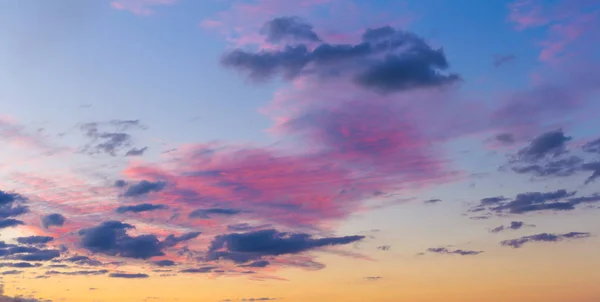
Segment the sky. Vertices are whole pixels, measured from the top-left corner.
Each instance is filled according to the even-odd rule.
[[[600,2],[593,0],[453,0],[202,0],[2,0],[0,12],[0,302],[192,301],[497,302],[600,302],[600,184],[600,54]]]

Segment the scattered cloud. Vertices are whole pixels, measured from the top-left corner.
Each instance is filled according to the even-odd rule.
[[[146,278],[150,277],[149,276],[149,275],[141,273],[132,273],[134,274],[126,273],[113,273],[109,274],[109,277],[114,278],[135,279]]]
[[[430,253],[443,254],[447,254],[465,256],[474,256],[483,253],[483,251],[464,250],[460,249],[452,250],[442,247],[438,247],[440,248],[429,248],[427,251]]]
[[[499,226],[494,228],[489,231],[493,233],[498,233],[507,230],[516,230],[520,229],[524,227],[536,227],[533,225],[528,225],[521,221],[511,221],[510,225],[506,226]]]
[[[515,248],[519,248],[528,243],[535,242],[556,242],[571,239],[587,238],[591,236],[591,233],[581,232],[569,232],[571,233],[560,234],[556,234],[542,233],[534,235],[521,237],[519,238],[508,240],[501,241],[501,245]]]
[[[158,210],[166,209],[169,208],[165,205],[160,204],[156,204],[142,203],[144,204],[140,204],[131,206],[122,206],[117,208],[115,212],[121,213],[125,213],[129,212],[138,213],[142,212]]]
[[[118,10],[128,11],[134,14],[139,15],[151,15],[155,12],[153,8],[159,6],[163,6],[175,4],[178,0],[118,0],[110,2],[110,5],[114,8]]]

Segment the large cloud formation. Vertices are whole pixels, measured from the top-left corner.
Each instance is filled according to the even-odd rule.
[[[212,260],[225,259],[231,260],[238,263],[242,263],[261,258],[265,256],[275,256],[287,254],[294,254],[310,250],[321,247],[337,245],[343,245],[362,240],[365,236],[355,236],[333,237],[314,239],[311,235],[303,233],[289,233],[281,232],[271,229],[245,233],[235,233],[220,235],[214,238],[210,245],[208,255],[208,259]]]
[[[392,92],[422,87],[433,87],[455,82],[461,78],[456,74],[444,74],[440,71],[446,70],[449,66],[442,49],[433,49],[423,39],[412,33],[386,27],[365,30],[360,44],[330,44],[325,42],[312,49],[303,44],[288,45],[278,50],[263,50],[253,53],[238,49],[228,53],[221,59],[223,64],[247,73],[254,80],[261,81],[280,75],[287,79],[292,79],[304,74],[315,74],[326,77],[349,76],[360,86],[380,92]],[[287,36],[317,42],[321,41],[309,25],[293,17],[284,17],[268,21],[264,28],[267,35],[267,41],[278,42]]]

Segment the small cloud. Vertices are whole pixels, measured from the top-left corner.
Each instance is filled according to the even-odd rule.
[[[368,276],[363,278],[367,279],[365,280],[372,281],[377,281],[381,279],[383,277],[377,276]]]
[[[114,278],[135,279],[146,278],[150,277],[149,276],[149,275],[141,273],[136,273],[132,274],[126,273],[113,273],[109,274],[109,277]]]
[[[133,148],[128,151],[125,155],[126,156],[141,156],[147,151],[148,147],[145,147],[141,148]]]
[[[145,180],[143,180],[137,183],[129,185],[127,189],[124,194],[125,197],[134,197],[138,196],[145,195],[152,192],[158,192],[162,190],[166,187],[166,182],[160,181],[153,182]]]
[[[427,250],[429,253],[446,254],[451,254],[465,256],[474,256],[483,253],[483,251],[461,250],[463,249],[450,250],[446,248],[441,247],[439,248],[430,248]]]
[[[512,54],[508,54],[506,55],[494,55],[494,58],[493,63],[496,68],[500,67],[500,66],[512,61],[516,60],[516,56]]]
[[[122,206],[117,208],[115,212],[121,213],[125,213],[130,212],[137,213],[149,211],[160,210],[169,208],[165,205],[159,204],[153,204],[143,203],[145,204],[141,204],[130,206]]]
[[[442,201],[441,199],[431,199],[424,201],[424,202],[428,204],[433,204],[438,203]]]
[[[387,251],[391,249],[391,246],[389,245],[380,245],[382,246],[378,246],[377,249],[381,251]]]
[[[494,233],[498,233],[507,230],[517,230],[527,226],[534,227],[536,226],[534,225],[526,225],[524,222],[520,221],[513,221],[507,226],[499,226],[490,230],[490,232]]]
[[[63,226],[66,220],[66,218],[62,215],[57,213],[53,213],[53,214],[46,215],[41,217],[41,221],[42,225],[45,229],[47,229],[53,226],[59,226],[57,227]]]
[[[573,239],[586,238],[591,237],[591,234],[586,232],[569,232],[571,233],[559,234],[541,233],[536,235],[526,236],[514,239],[509,240],[505,240],[501,242],[501,246],[508,246],[514,248],[521,248],[524,244],[534,242],[555,242],[562,241],[568,239]]]

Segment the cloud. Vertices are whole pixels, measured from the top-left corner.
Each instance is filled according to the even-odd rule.
[[[59,226],[57,227],[63,226],[66,220],[66,218],[62,215],[57,213],[53,213],[53,214],[46,215],[41,217],[41,221],[42,225],[45,229],[47,229],[53,226]]]
[[[22,205],[27,202],[27,198],[26,198],[19,194],[15,193],[11,193],[5,192],[0,190],[0,219],[5,219],[0,221],[0,228],[15,226],[20,223],[15,220],[6,218],[19,216],[29,212],[29,207]]]
[[[0,274],[5,275],[11,275],[22,274],[23,272],[24,271],[12,270],[8,270],[10,271],[5,271]]]
[[[217,268],[216,266],[206,266],[204,267],[196,268],[192,268],[188,269],[180,270],[181,273],[209,273],[213,271],[213,270]]]
[[[389,245],[381,245],[383,246],[378,246],[377,249],[383,251],[387,251],[391,249],[391,246]]]
[[[531,226],[536,227],[533,225],[526,225],[524,222],[520,221],[513,221],[507,226],[499,226],[490,230],[490,232],[494,233],[498,233],[507,230],[517,230],[522,228],[526,226]]]
[[[267,267],[270,263],[269,261],[265,260],[261,260],[257,261],[251,262],[250,263],[242,265],[239,266],[241,267],[245,267],[262,268]]]
[[[54,259],[60,257],[60,251],[56,250],[41,249],[36,247],[30,246],[22,246],[11,244],[7,244],[1,241],[0,242],[0,257],[7,259],[17,260],[24,261],[46,261]]]
[[[495,140],[504,144],[510,145],[511,144],[515,143],[516,140],[513,134],[509,133],[501,133],[495,136]]]
[[[145,129],[145,126],[142,125],[139,120],[115,120],[103,123],[93,122],[83,124],[79,127],[91,141],[82,150],[90,155],[105,154],[116,157],[117,153],[128,147],[130,147],[133,142],[133,136],[126,132],[132,129]],[[114,131],[101,131],[100,127],[110,127],[114,129]]]
[[[381,279],[383,277],[377,276],[368,276],[363,278],[369,281],[377,281]]]
[[[571,233],[560,234],[556,234],[542,233],[534,235],[521,237],[519,238],[508,240],[501,241],[501,245],[516,248],[521,248],[524,244],[534,242],[556,242],[568,239],[588,238],[592,234],[584,232],[569,232]]]
[[[166,187],[166,183],[161,181],[154,182],[143,180],[139,182],[134,184],[130,184],[129,186],[123,195],[126,197],[134,197],[138,196],[145,195],[152,192],[158,192],[162,190]]]
[[[455,74],[442,74],[449,66],[442,49],[433,49],[421,38],[412,33],[386,28],[387,31],[394,31],[388,35],[374,34],[378,29],[371,29],[363,35],[364,41],[355,45],[322,43],[312,50],[305,45],[287,46],[279,50],[263,50],[253,53],[238,49],[224,55],[221,62],[224,66],[231,67],[248,74],[250,78],[256,81],[263,81],[279,75],[286,79],[293,79],[302,74],[315,74],[325,77],[338,77],[342,75],[350,75],[356,83],[366,88],[385,93],[424,87],[439,86],[459,81],[459,76]]]
[[[201,233],[202,232],[190,232],[182,235],[178,237],[172,234],[166,237],[161,244],[166,247],[172,247],[180,243],[181,242],[189,241],[189,240],[197,238]]]
[[[20,237],[16,238],[16,241],[21,244],[27,244],[31,245],[40,244],[45,244],[54,240],[54,238],[49,236],[31,236],[27,237]]]
[[[493,65],[497,68],[509,62],[516,60],[516,56],[513,54],[509,54],[505,55],[494,55]]]
[[[0,219],[0,229],[17,226],[22,225],[24,225],[24,222],[19,220],[13,219]]]
[[[430,204],[438,203],[441,202],[441,199],[428,199],[430,200],[426,200],[425,203]]]
[[[295,17],[281,17],[275,18],[265,23],[260,33],[266,36],[266,41],[272,43],[278,43],[289,38],[290,39],[297,41],[320,42],[320,39],[313,29],[312,25],[304,22],[299,18],[294,16]]]
[[[46,272],[46,275],[62,275],[77,276],[98,275],[104,275],[108,273],[110,271],[106,270],[86,270],[78,271],[64,272],[52,270]]]
[[[160,204],[156,204],[142,203],[144,204],[140,204],[132,206],[123,206],[116,208],[116,212],[120,213],[124,213],[131,212],[137,213],[149,211],[159,210],[169,208],[165,205]]]
[[[446,248],[441,247],[439,248],[429,248],[427,251],[431,253],[444,254],[451,254],[463,256],[474,256],[483,253],[483,251],[463,250],[462,249],[450,250]]]
[[[162,260],[153,262],[155,265],[162,267],[173,266],[177,264],[174,261],[170,260]]]
[[[589,162],[591,163],[586,163],[581,166],[581,170],[586,171],[592,171],[593,173],[586,179],[585,184],[589,184],[590,183],[599,177],[600,177],[600,162]]]
[[[582,150],[589,153],[593,153],[600,154],[600,138],[598,139],[586,142],[582,147]]]
[[[103,265],[103,263],[97,260],[93,259],[90,258],[86,256],[77,255],[64,259],[64,261],[71,262],[75,263],[79,265],[98,266]]]
[[[133,148],[126,152],[125,156],[142,156],[148,149],[148,147],[144,147],[142,148]]]
[[[313,239],[311,235],[302,233],[289,233],[281,232],[271,229],[245,233],[233,233],[216,236],[210,245],[207,258],[210,260],[227,259],[238,263],[242,263],[265,256],[274,256],[288,254],[294,254],[322,247],[336,245],[343,245],[362,240],[364,236],[331,237],[325,238]]]
[[[0,263],[0,267],[4,267],[23,268],[32,268],[41,266],[41,264],[35,264],[35,265],[28,262],[18,262],[16,263]]]
[[[536,164],[516,166],[512,167],[512,171],[521,174],[531,174],[538,177],[559,176],[559,177],[570,176],[578,172],[583,170],[583,164],[584,160],[582,158],[575,156],[569,156],[571,157],[554,160],[550,160],[540,164]]]
[[[139,15],[152,15],[154,12],[153,7],[158,6],[162,6],[171,5],[177,2],[177,0],[117,0],[111,2],[110,5],[117,10],[121,10],[128,11],[134,14]]]
[[[209,219],[212,216],[231,216],[236,215],[242,212],[241,210],[224,208],[212,208],[208,209],[199,209],[195,210],[188,215],[191,218]]]
[[[585,203],[593,203],[600,202],[600,197],[596,194],[588,196],[574,197],[577,192],[570,192],[564,189],[548,192],[532,192],[520,193],[512,200],[502,197],[498,197],[482,199],[479,205],[472,208],[469,212],[479,212],[487,209],[493,212],[499,213],[506,212],[514,214],[520,214],[541,211],[565,211],[574,210],[577,205]]]
[[[528,146],[518,151],[517,156],[518,160],[524,161],[533,162],[550,157],[556,157],[566,152],[566,143],[572,139],[564,135],[562,129],[558,130],[552,131],[542,134],[534,139],[532,141]]]
[[[136,279],[144,278],[148,278],[149,276],[149,275],[141,273],[130,274],[126,273],[111,273],[108,277],[115,278]]]
[[[147,259],[152,257],[165,255],[162,251],[162,245],[155,235],[147,235],[131,236],[127,234],[127,230],[135,228],[131,225],[116,221],[106,221],[95,227],[80,230],[78,233],[81,237],[80,246],[94,253],[102,253],[107,255],[124,257],[128,258]]]

